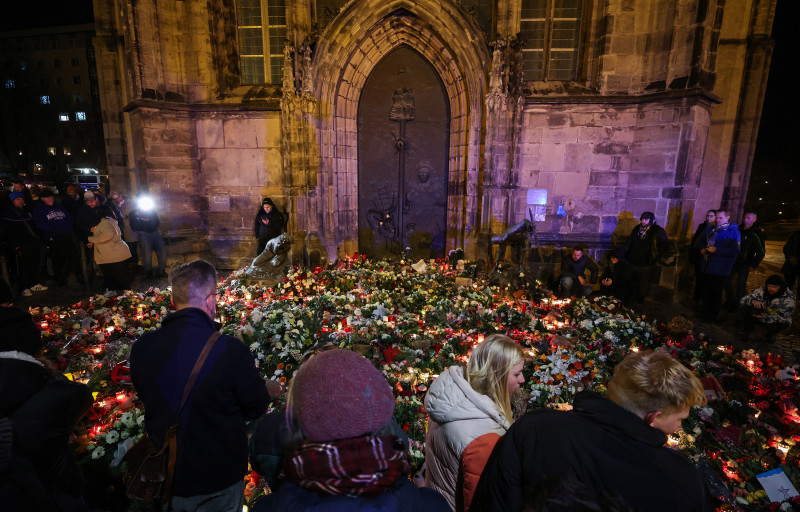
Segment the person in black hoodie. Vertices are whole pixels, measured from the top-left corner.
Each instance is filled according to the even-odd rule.
[[[703,287],[702,280],[702,270],[703,256],[698,248],[700,236],[705,232],[706,228],[715,224],[716,210],[709,210],[706,215],[705,221],[700,224],[692,237],[689,249],[689,261],[693,264],[694,268],[695,285],[693,292],[693,299],[698,302],[701,300]]]
[[[682,454],[666,446],[667,436],[678,429],[692,407],[704,405],[706,401],[702,383],[691,371],[665,351],[649,351],[631,352],[616,368],[608,387],[607,398],[588,390],[577,393],[572,411],[540,409],[527,414],[515,422],[497,444],[486,465],[470,507],[470,512],[519,511],[523,509],[526,497],[547,489],[555,482],[572,481],[636,510],[652,512],[706,512],[712,510],[702,478],[692,462]]]
[[[758,216],[753,212],[748,212],[744,215],[743,222],[739,227],[741,240],[739,253],[726,285],[726,309],[733,311],[737,309],[739,301],[747,294],[747,280],[750,272],[755,271],[765,256],[765,250],[763,230],[755,225]]]
[[[31,296],[33,291],[44,291],[48,289],[41,278],[38,267],[42,250],[40,236],[34,222],[33,216],[25,206],[23,194],[13,191],[9,196],[11,204],[2,214],[0,221],[3,225],[5,236],[17,261],[12,262],[17,270],[17,290],[21,292],[23,296]]]
[[[600,293],[604,295],[609,295],[617,298],[625,303],[629,301],[636,288],[636,282],[628,262],[624,260],[625,249],[621,247],[614,250],[609,254],[609,263],[604,270],[600,280],[601,287]]]
[[[258,240],[257,251],[257,255],[261,254],[269,240],[278,236],[284,231],[284,219],[282,215],[275,206],[271,198],[267,197],[262,200],[262,205],[255,217],[254,226],[254,235]]]
[[[633,228],[626,245],[626,259],[630,264],[638,283],[638,288],[633,296],[640,304],[648,296],[652,277],[657,261],[667,255],[669,244],[665,230],[657,225],[655,215],[651,212],[643,212],[640,217],[640,224]]]
[[[69,437],[77,421],[91,406],[92,396],[85,385],[70,381],[56,371],[49,362],[39,356],[42,346],[40,331],[28,313],[10,305],[10,291],[4,281],[0,281],[0,330],[3,334],[0,344],[0,455],[0,491],[3,510],[48,510],[76,512],[87,510],[82,498],[85,482],[68,444]]]

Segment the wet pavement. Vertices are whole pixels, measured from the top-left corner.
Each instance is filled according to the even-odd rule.
[[[696,323],[694,331],[708,336],[714,344],[731,345],[737,350],[752,348],[762,353],[769,351],[783,355],[787,364],[800,363],[800,358],[793,353],[794,348],[800,349],[800,310],[796,308],[793,317],[793,323],[791,327],[778,335],[777,342],[773,344],[748,345],[745,334],[737,328],[736,315],[723,309],[716,324]],[[94,286],[89,288],[76,283],[74,278],[70,278],[69,285],[57,288],[55,281],[48,281],[48,291],[35,293],[30,297],[20,297],[14,302],[18,307],[25,308],[39,306],[63,306],[77,303],[95,294],[101,294],[105,291],[101,286],[101,278],[94,279]],[[675,316],[682,316],[694,322],[699,308],[692,300],[691,289],[679,290],[677,301],[673,303],[661,303],[649,299],[634,308],[639,312],[646,314],[647,318],[667,323]],[[785,240],[767,241],[766,257],[756,271],[751,273],[748,280],[748,291],[762,286],[769,275],[779,274],[784,261],[782,250]],[[167,287],[167,278],[145,278],[141,271],[132,284],[132,288],[137,291],[145,291],[151,287]]]

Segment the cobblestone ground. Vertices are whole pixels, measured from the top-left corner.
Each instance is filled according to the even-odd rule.
[[[777,343],[771,344],[760,344],[756,346],[748,344],[746,337],[737,326],[737,314],[722,310],[718,324],[697,324],[694,332],[707,334],[714,344],[732,345],[737,351],[752,348],[763,354],[767,352],[781,354],[787,364],[800,363],[800,358],[792,350],[796,348],[800,350],[800,309],[796,308],[793,317],[793,322],[790,328],[778,335]],[[679,291],[679,300],[674,304],[664,304],[647,301],[638,308],[651,319],[667,322],[675,316],[683,316],[693,321],[696,314],[699,310],[691,298],[692,289]],[[785,240],[767,241],[765,259],[755,271],[750,273],[748,280],[748,291],[764,285],[767,277],[773,274],[780,274],[785,259],[782,250]]]

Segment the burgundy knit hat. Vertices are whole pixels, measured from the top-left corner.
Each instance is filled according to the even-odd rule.
[[[294,379],[292,394],[297,418],[305,438],[311,441],[320,442],[358,437],[375,431],[389,423],[394,413],[395,401],[391,387],[382,373],[363,357],[349,350],[333,349],[316,355],[303,364]]]

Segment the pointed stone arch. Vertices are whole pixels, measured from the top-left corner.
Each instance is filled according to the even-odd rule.
[[[455,3],[432,0],[408,1],[392,2],[350,2],[319,38],[312,64],[312,74],[315,78],[313,95],[318,99],[317,133],[319,144],[319,164],[316,194],[308,200],[308,217],[316,217],[320,231],[316,234],[331,256],[357,252],[358,197],[357,154],[357,113],[360,96],[367,78],[380,60],[400,46],[407,46],[427,59],[439,75],[450,104],[450,126],[448,176],[447,247],[463,246],[465,234],[470,232],[477,221],[478,196],[476,192],[481,158],[481,128],[483,120],[483,98],[487,89],[487,71],[492,60],[482,34],[473,20]]]

